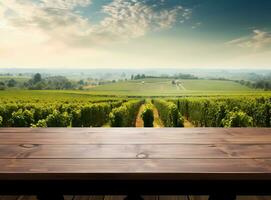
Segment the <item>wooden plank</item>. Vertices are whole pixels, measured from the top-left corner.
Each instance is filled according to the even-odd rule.
[[[0,196],[0,200],[17,200],[19,197],[20,196]]]
[[[159,200],[159,196],[151,195],[146,195],[141,197],[145,198],[143,199],[146,200]]]
[[[144,200],[153,200],[151,199],[158,200],[156,199],[163,200],[208,200],[208,196],[191,196],[188,198],[185,196],[143,196],[144,198]],[[102,197],[104,196],[77,196],[72,199],[68,198],[67,199],[65,195],[65,200],[81,200],[85,199],[86,200],[124,200],[122,199],[126,196],[105,196],[105,198]],[[35,196],[21,196],[19,197],[15,196],[0,196],[0,200],[37,200]],[[271,198],[270,196],[239,196],[238,195],[237,200],[270,200]]]
[[[90,200],[104,200],[104,197],[106,196],[100,195],[91,195],[89,199]]]
[[[75,197],[71,200],[104,200],[105,198],[104,197],[106,196],[99,195],[95,195],[89,196],[85,195],[83,196],[73,196]],[[66,198],[64,199],[66,200]]]
[[[73,200],[90,200],[90,196],[75,196]]]
[[[165,180],[215,180],[219,179],[244,180],[271,180],[271,162],[259,159],[0,159],[0,180],[79,180],[115,179],[120,180],[148,180],[152,179]]]
[[[189,196],[189,199],[187,200],[208,200],[209,196]]]
[[[143,196],[144,198],[144,200],[177,200],[208,200],[208,196],[191,196],[188,198],[185,196]],[[77,196],[71,199],[72,198],[66,198],[66,196],[63,198],[66,200],[124,200],[122,199],[126,196],[105,196],[105,198],[102,197],[104,196]],[[0,200],[37,200],[35,196],[21,196],[19,197],[15,196],[0,196]],[[271,198],[270,196],[239,196],[238,195],[237,200],[270,200]]]
[[[271,198],[271,197],[263,196],[237,196],[237,200],[270,200]],[[189,200],[208,200],[208,196],[189,196]]]
[[[189,200],[187,196],[159,196],[159,200]]]
[[[176,133],[180,134],[189,134],[191,133],[203,135],[206,134],[218,134],[223,133],[231,135],[241,135],[245,136],[257,133],[257,132],[269,134],[270,132],[270,128],[195,128],[191,129],[179,128],[161,128],[157,129],[143,128],[138,129],[132,128],[1,128],[0,133],[19,133],[17,132],[26,133],[79,133],[77,134],[86,133],[94,133],[101,134],[99,133],[122,134],[132,133],[134,134],[143,133],[141,134],[163,133],[172,134]]]
[[[106,195],[104,198],[104,200],[125,200],[123,199],[127,196],[123,195],[125,196],[121,195]]]
[[[244,144],[271,144],[271,129],[242,129],[222,129],[218,128],[204,129],[167,129],[169,128],[161,129],[94,129],[39,129],[25,129],[0,129],[0,144],[175,144],[219,144],[223,143]]]
[[[178,158],[267,158],[271,158],[271,144],[267,145],[249,145],[251,144],[242,145],[238,144],[234,145],[201,145],[190,144],[184,145],[180,144],[178,145],[174,144],[170,145],[169,144],[159,145],[39,145],[29,144],[27,145],[0,145],[0,159],[13,158],[36,158],[47,159],[51,158],[54,159],[58,158],[62,159],[67,158],[74,159],[85,158],[92,159],[104,158],[111,159],[109,158],[128,159],[149,159],[153,158],[156,159],[169,158],[173,159]]]
[[[21,196],[16,200],[37,200],[36,196]]]
[[[177,135],[181,135],[187,137],[199,137],[203,138],[207,136],[216,138],[221,136],[226,137],[231,137],[235,136],[242,137],[259,136],[263,135],[266,136],[270,136],[270,128],[232,128],[228,129],[222,128],[195,128],[191,129],[177,128],[170,128],[150,129],[140,128],[142,129],[128,128],[79,128],[81,129],[75,128],[31,128],[0,128],[0,135],[3,134],[19,133],[24,134],[24,133],[33,134],[45,134],[54,135],[57,133],[61,135],[64,134],[76,134],[80,135],[81,134],[85,135],[98,136],[104,135],[109,136],[107,135],[120,136],[127,136],[135,135],[139,137],[142,136],[162,136],[166,138],[167,136],[171,137]]]
[[[17,197],[17,200],[37,200],[36,196],[34,196],[25,195]],[[74,200],[74,196],[67,195],[69,196],[64,196],[64,199],[67,200]],[[2,200],[1,197],[0,198]],[[6,200],[8,200],[7,198]],[[102,198],[101,200],[103,200]]]
[[[270,196],[239,196],[238,195],[237,200],[270,200],[271,198]]]

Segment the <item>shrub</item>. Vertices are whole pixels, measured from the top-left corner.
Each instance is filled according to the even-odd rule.
[[[17,111],[12,113],[12,116],[10,120],[12,125],[12,126],[17,127],[29,127],[34,121],[34,116],[33,111],[28,110],[22,111],[24,110],[20,109]]]
[[[32,124],[32,126],[30,127],[35,128],[39,128],[37,127],[46,128],[47,126],[47,124],[45,119],[41,119],[43,120],[39,120],[36,124]]]
[[[104,125],[108,120],[110,111],[111,111],[111,106],[107,103],[99,103],[97,104],[93,104],[87,105],[81,108],[81,116],[79,115],[77,115],[77,117],[81,117],[82,126],[85,127],[91,127],[89,126],[95,127],[99,127]],[[77,124],[78,126],[80,125],[78,124]],[[75,121],[75,118],[74,119]]]
[[[70,126],[70,117],[67,112],[62,113],[58,112],[60,111],[54,110],[52,114],[48,115],[48,117],[46,119],[46,123],[48,127],[66,127]]]
[[[3,118],[0,116],[0,127],[2,127]]]
[[[81,114],[81,110],[72,110],[71,113],[71,123],[72,127],[82,127]]]
[[[227,113],[226,117],[222,120],[224,127],[248,127],[252,126],[253,119],[245,113],[242,111],[232,111],[228,113]]]

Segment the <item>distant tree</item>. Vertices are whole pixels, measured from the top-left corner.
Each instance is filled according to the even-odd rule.
[[[78,82],[79,85],[84,85],[84,83],[85,85],[84,80],[81,80],[79,81]]]
[[[134,75],[131,75],[131,80],[134,80]]]
[[[36,73],[33,78],[33,83],[35,84],[42,81],[42,78],[40,73]]]
[[[33,87],[33,89],[37,90],[41,90],[45,87],[45,83],[41,82],[36,83]]]
[[[147,77],[146,76],[145,74],[138,74],[136,75],[135,75],[133,80],[143,79]]]
[[[134,80],[136,80],[140,78],[140,75],[138,74],[134,76]]]
[[[8,87],[15,87],[15,86],[17,83],[14,79],[10,79],[7,84]]]
[[[64,85],[64,89],[71,89],[72,87],[72,83],[70,81],[66,81]]]
[[[4,82],[0,82],[0,90],[5,90],[5,83]]]
[[[173,78],[182,79],[197,79],[199,78],[195,76],[190,74],[184,74],[180,73],[174,76],[173,77]]]

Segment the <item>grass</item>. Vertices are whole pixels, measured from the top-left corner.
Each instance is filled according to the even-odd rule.
[[[12,102],[10,101],[19,102],[55,102],[59,101],[64,102],[97,102],[110,100],[119,100],[123,99],[121,97],[103,96],[99,96],[84,92],[85,91],[77,91],[55,90],[3,90],[5,91],[0,91],[0,103],[3,102]]]
[[[104,95],[115,95],[138,96],[208,96],[231,95],[263,95],[271,92],[265,92],[261,90],[255,90],[239,84],[235,82],[231,81],[215,80],[179,80],[179,85],[173,85],[171,79],[141,79],[143,80],[126,81],[108,84],[99,86],[89,89],[89,94]]]
[[[205,97],[210,96],[216,97],[223,96],[264,96],[266,95],[271,96],[271,92],[265,92],[261,90],[255,90],[231,81],[207,80],[179,80],[179,85],[173,85],[171,79],[143,79],[145,80],[126,81],[108,84],[95,87],[88,90],[37,90],[21,90],[17,89],[0,91],[0,101],[16,101],[18,100],[27,102],[30,101],[88,101],[100,101],[114,99],[120,99],[124,97],[173,97],[192,96],[196,97],[201,96]]]

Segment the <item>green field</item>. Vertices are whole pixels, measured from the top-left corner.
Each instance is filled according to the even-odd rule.
[[[271,95],[271,92],[266,92],[262,90],[255,90],[231,81],[207,80],[178,80],[178,85],[172,83],[172,79],[140,79],[142,80],[126,81],[120,82],[97,86],[86,90],[21,90],[17,89],[0,91],[1,100],[7,99],[10,100],[17,100],[26,101],[30,98],[39,101],[45,98],[57,101],[57,100],[92,101],[102,101],[102,99],[128,97],[153,97],[166,96],[170,97],[193,96],[250,96]]]
[[[0,91],[0,103],[3,102],[27,102],[25,103],[30,102],[30,103],[35,102],[42,102],[46,103],[55,102],[64,102],[62,103],[69,102],[69,103],[76,102],[99,102],[108,101],[121,100],[122,98],[123,97],[102,96],[90,94],[90,93],[82,91],[50,90],[3,90],[5,91]]]
[[[29,80],[30,78],[31,77],[21,76],[0,76],[0,82],[4,82],[10,80],[10,79],[14,79],[15,81],[19,83],[23,83]]]
[[[253,95],[257,94],[261,95],[266,92],[259,90],[255,90],[239,84],[235,82],[231,81],[209,80],[177,80],[181,84],[177,85],[172,84],[172,79],[158,79],[144,79],[132,81],[126,81],[108,84],[99,86],[89,89],[89,94],[102,95],[115,95],[138,96],[195,96],[200,95],[198,96],[229,95]]]
[[[254,90],[231,81],[205,80],[178,80],[164,79],[142,79],[135,81],[126,81],[102,85],[86,90],[34,90],[10,89],[0,91],[0,127],[100,127],[104,126],[121,127],[133,127],[137,125],[139,113],[147,98],[149,103],[153,104],[159,119],[165,127],[198,127],[270,127],[271,92],[265,92],[262,90]]]

